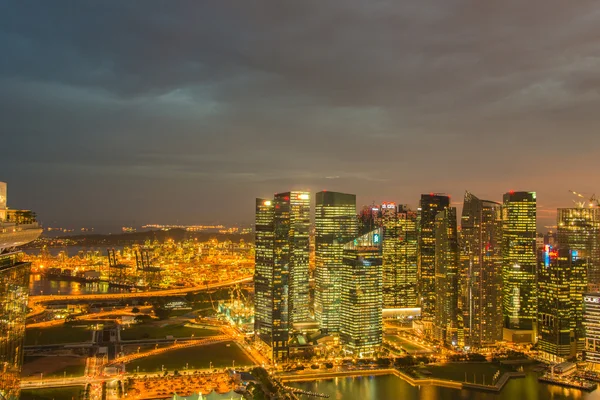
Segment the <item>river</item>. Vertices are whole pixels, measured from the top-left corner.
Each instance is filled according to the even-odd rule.
[[[600,400],[600,390],[590,393],[545,384],[538,382],[536,373],[530,371],[525,378],[511,379],[500,393],[488,393],[479,391],[451,389],[427,385],[419,387],[414,387],[400,378],[392,375],[380,376],[329,379],[310,382],[291,382],[286,385],[312,391],[328,394],[332,400],[365,400],[369,399],[384,400],[390,399],[409,400],[520,400],[564,400],[568,399],[589,400]],[[300,396],[301,399],[310,399],[306,396]]]

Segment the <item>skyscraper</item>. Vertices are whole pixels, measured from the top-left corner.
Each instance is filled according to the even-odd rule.
[[[503,294],[504,339],[508,341],[521,342],[533,342],[535,337],[536,320],[537,316],[536,257],[536,192],[515,192],[511,191],[503,195],[503,238],[502,242],[503,268],[502,272]]]
[[[276,343],[280,342],[287,343],[287,335],[289,330],[287,324],[287,297],[283,297],[284,285],[287,293],[287,274],[283,277],[280,271],[275,272],[273,255],[274,237],[274,230],[273,223],[274,209],[273,200],[258,198],[256,202],[255,215],[255,272],[254,276],[255,294],[255,333],[259,339],[268,345],[273,347],[276,336]],[[273,352],[272,356],[282,351],[283,346],[277,346],[278,350]],[[276,333],[274,329],[282,331]]]
[[[273,200],[256,199],[256,218],[255,289],[255,331],[258,337],[272,349],[272,358],[277,361],[286,360],[289,356],[289,332],[295,322],[303,322],[309,319],[309,261],[310,196],[308,192],[293,192],[276,194]]]
[[[588,267],[588,283],[593,291],[600,289],[600,207],[594,206],[589,208],[585,207],[571,208],[559,208],[557,211],[557,239],[559,244],[577,252],[580,259],[586,259]]]
[[[584,294],[587,288],[587,267],[585,259],[578,258],[578,251],[565,248],[553,249],[550,245],[546,245],[544,253],[539,257],[538,284],[538,328],[539,336],[538,347],[544,356],[553,361],[562,361],[574,357],[584,349],[583,311],[584,301]]]
[[[345,353],[357,357],[364,357],[373,356],[381,346],[383,333],[382,306],[383,299],[382,292],[382,229],[380,228],[355,239],[344,246],[341,303],[341,324],[340,335]]]
[[[412,308],[417,306],[417,249],[418,245],[417,228],[417,213],[409,208],[405,205],[399,205],[397,214],[398,224],[397,233],[398,237],[397,262],[395,281],[396,288],[393,300],[393,307],[398,308]]]
[[[377,220],[382,228],[383,241],[382,242],[382,268],[383,272],[382,279],[383,303],[383,308],[393,308],[397,307],[396,302],[399,289],[398,285],[399,261],[399,250],[398,217],[396,204],[391,202],[385,202],[380,206]]]
[[[341,283],[342,279],[341,275],[343,266],[343,246],[357,237],[356,195],[333,192],[320,192],[316,194],[315,223],[315,258],[316,262],[315,275],[315,317],[321,329],[327,332],[339,332],[340,326]]]
[[[584,296],[584,322],[585,342],[586,360],[591,368],[596,371],[600,370],[600,293],[586,293]]]
[[[20,379],[24,353],[23,347],[25,332],[25,322],[27,311],[29,275],[30,263],[22,262],[17,247],[32,241],[40,235],[42,230],[31,216],[29,220],[23,220],[19,223],[8,222],[3,219],[0,220],[0,355],[0,397],[9,400],[17,400],[20,396]],[[0,192],[2,207],[6,207],[6,183],[0,183],[4,190]],[[4,218],[7,214],[2,214]]]
[[[432,334],[432,325],[435,314],[436,297],[435,284],[435,220],[438,213],[451,205],[449,196],[433,194],[421,194],[420,204],[418,211],[418,278],[419,302],[421,306],[421,313],[425,334]]]
[[[470,346],[479,348],[502,340],[503,329],[502,304],[502,212],[500,204],[492,201],[482,200],[470,193],[465,192],[461,221],[460,247],[461,271],[461,298],[459,304],[465,318],[465,326],[468,330],[469,336],[467,342]]]
[[[450,207],[439,212],[436,217],[435,224],[435,269],[436,305],[434,319],[434,337],[442,343],[455,346],[464,346],[464,340],[462,318],[462,314],[458,308],[459,253],[457,233],[456,208]]]

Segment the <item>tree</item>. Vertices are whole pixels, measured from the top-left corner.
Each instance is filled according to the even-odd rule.
[[[138,313],[140,312],[139,308],[135,307],[133,307],[131,311],[133,313]]]

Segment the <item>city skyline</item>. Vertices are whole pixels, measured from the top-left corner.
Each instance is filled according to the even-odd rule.
[[[596,164],[599,95],[595,88],[598,59],[595,53],[598,7],[594,2],[580,2],[576,8],[562,2],[507,2],[472,7],[464,2],[392,3],[375,6],[361,2],[310,3],[289,5],[213,3],[181,3],[167,9],[147,1],[144,8],[121,2],[79,3],[9,2],[0,7],[0,97],[7,148],[27,150],[6,155],[0,160],[1,180],[12,182],[15,204],[38,211],[44,224],[119,224],[223,221],[227,223],[252,221],[252,198],[269,196],[285,185],[315,193],[322,190],[357,193],[357,204],[391,201],[415,206],[420,193],[445,192],[459,203],[465,189],[496,202],[506,190],[538,192],[540,226],[554,225],[556,208],[572,205],[569,189],[589,194],[599,191],[592,178]],[[572,143],[579,143],[577,152],[565,153]]]

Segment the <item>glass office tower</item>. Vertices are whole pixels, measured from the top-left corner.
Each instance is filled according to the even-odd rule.
[[[398,243],[397,256],[398,262],[395,275],[395,282],[396,288],[392,303],[394,308],[412,308],[417,307],[418,302],[417,295],[417,264],[418,260],[417,253],[418,244],[417,227],[417,212],[412,210],[405,205],[399,205],[397,215],[398,223],[397,227]]]
[[[578,251],[565,248],[554,249],[550,245],[546,245],[544,252],[539,256],[538,283],[538,332],[539,336],[538,347],[543,356],[554,362],[561,362],[574,357],[584,349],[585,339],[583,328],[583,318],[584,294],[587,288],[587,269],[586,260],[578,257]]]
[[[586,360],[591,369],[596,371],[600,371],[600,293],[584,293],[584,322],[585,342]]]
[[[324,191],[316,194],[315,221],[315,318],[324,332],[339,332],[340,324],[341,284],[342,280],[341,276],[343,265],[343,248],[345,244],[357,237],[358,221],[356,217],[356,195]]]
[[[359,237],[344,246],[341,301],[341,321],[340,336],[345,354],[355,357],[373,357],[381,347],[383,331],[382,310],[383,299],[382,292],[382,229],[380,228]]]
[[[472,347],[481,348],[501,340],[503,332],[502,301],[502,205],[493,201],[481,200],[471,193],[465,192],[461,221],[460,245],[461,249],[461,298],[459,304],[464,316],[465,326],[469,333],[467,343]]]
[[[593,207],[561,208],[557,209],[557,240],[560,244],[572,250],[577,250],[579,258],[586,259],[588,267],[588,282],[590,289],[595,290],[600,289],[600,208],[594,205]]]
[[[515,192],[511,191],[503,195],[503,238],[502,242],[503,264],[502,276],[503,288],[503,298],[504,340],[516,342],[533,342],[535,338],[537,311],[537,298],[536,275],[537,262],[536,249],[536,192]]]
[[[432,324],[435,314],[436,299],[435,282],[435,220],[438,213],[450,206],[450,199],[448,196],[436,194],[421,194],[420,204],[418,210],[418,287],[419,303],[421,307],[421,313],[424,326],[425,334],[432,335]]]
[[[255,215],[255,272],[254,276],[255,294],[255,333],[266,345],[273,346],[274,327],[281,328],[282,332],[278,334],[278,342],[283,342],[287,344],[287,298],[283,298],[284,286],[287,293],[287,275],[282,277],[280,271],[275,277],[273,253],[274,239],[273,217],[274,206],[272,200],[258,198],[256,202]],[[273,302],[276,296],[278,302]]]
[[[20,379],[24,350],[25,322],[27,311],[29,276],[30,263],[19,262],[17,253],[6,255],[0,255],[0,314],[3,318],[0,318],[0,394],[7,399],[18,399],[20,392]]]
[[[257,249],[255,255],[256,270],[255,275],[255,332],[260,339],[272,348],[272,356],[274,361],[285,361],[289,356],[289,333],[294,323],[307,321],[309,317],[309,259],[310,199],[309,192],[292,192],[276,194],[273,200],[263,199],[256,199],[256,220],[255,237]]]
[[[439,212],[436,217],[435,224],[435,268],[436,306],[434,320],[434,337],[442,343],[455,346],[464,346],[464,340],[462,318],[462,314],[458,308],[459,285],[459,251],[457,233],[456,208],[450,207]]]

